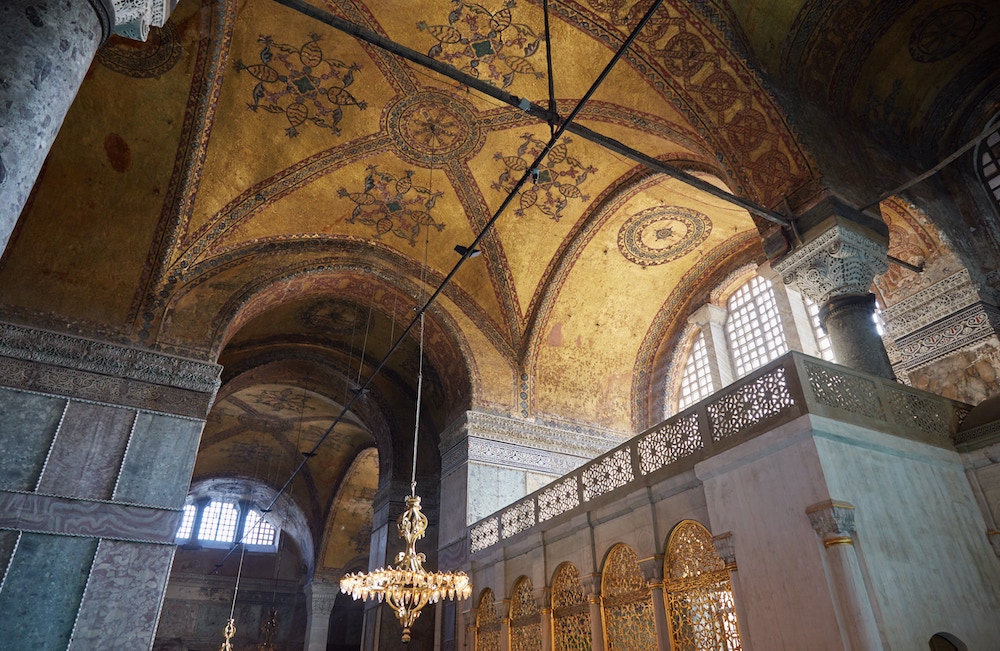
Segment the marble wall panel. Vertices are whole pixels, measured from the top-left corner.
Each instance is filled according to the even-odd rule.
[[[18,531],[0,530],[0,581],[2,581],[3,574],[5,573],[15,548],[19,532]]]
[[[175,547],[171,545],[159,545],[102,540],[99,544],[70,645],[68,651],[88,651],[96,649],[145,649],[151,646],[155,631],[161,599],[169,573]]]
[[[0,638],[4,651],[37,651],[43,649],[65,649],[68,644],[92,563],[97,543],[95,539],[28,533],[23,533],[15,552],[0,593]]]
[[[0,488],[29,491],[35,488],[66,403],[65,399],[0,388]]]
[[[527,494],[525,471],[482,464],[470,463],[468,470],[469,499],[468,516],[470,522],[475,522],[516,501]]]
[[[38,486],[39,492],[70,497],[83,497],[95,499],[110,499],[114,487],[135,415],[135,411],[104,405],[75,402],[69,404]]]
[[[141,413],[137,416],[134,429],[114,494],[114,500],[171,508],[182,508],[188,490],[204,422],[150,413]]]

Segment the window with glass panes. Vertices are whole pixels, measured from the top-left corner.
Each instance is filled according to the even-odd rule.
[[[759,276],[755,276],[732,295],[727,304],[729,315],[726,326],[726,330],[736,377],[742,377],[788,351],[787,345],[774,293],[770,283]]]
[[[682,410],[708,396],[716,390],[712,381],[710,361],[708,357],[707,347],[704,334],[700,332],[696,337],[688,356],[681,381],[680,388],[679,409]]]

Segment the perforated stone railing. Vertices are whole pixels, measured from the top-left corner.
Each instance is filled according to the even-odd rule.
[[[512,537],[545,525],[554,519],[602,500],[611,500],[640,485],[647,485],[693,467],[695,463],[809,413],[949,448],[957,429],[969,406],[886,380],[858,373],[824,361],[792,352],[693,406],[522,499],[469,527],[470,552],[476,555]]]

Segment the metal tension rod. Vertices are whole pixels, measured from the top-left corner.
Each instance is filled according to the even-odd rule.
[[[442,62],[393,41],[373,31],[350,22],[300,0],[273,0],[278,3],[361,40],[433,71],[509,105],[517,108],[547,124],[560,124],[563,120],[552,111],[507,92]],[[708,194],[744,209],[769,221],[785,227],[791,227],[791,222],[787,217],[743,198],[729,193],[680,169],[638,151],[616,140],[575,123],[569,123],[566,130],[647,167],[656,172],[672,177]]]

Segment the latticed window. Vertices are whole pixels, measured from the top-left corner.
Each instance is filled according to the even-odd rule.
[[[233,504],[213,501],[205,508],[197,536],[199,540],[225,542],[233,542],[239,517],[239,511]]]
[[[979,171],[987,191],[993,200],[995,206],[1000,210],[1000,125],[996,130],[990,134],[980,146]]]
[[[481,594],[478,604],[478,609],[476,620],[475,647],[476,651],[500,651],[500,629],[501,623],[496,610],[493,591],[487,587]]]
[[[540,613],[532,593],[532,584],[529,578],[523,577],[516,582],[511,603],[511,651],[541,651],[541,618]]]
[[[723,561],[717,554],[709,531],[699,523],[688,520],[681,523],[673,530],[668,543],[664,569],[666,600],[673,638],[672,649],[679,651],[742,651],[730,577]]]
[[[589,606],[580,582],[578,569],[572,563],[563,563],[557,568],[552,587],[553,647],[555,651],[591,651],[591,630]]]
[[[255,509],[248,509],[242,535],[243,542],[248,545],[274,545],[277,532],[276,528],[264,519],[259,511]]]
[[[183,509],[181,522],[176,537],[179,540],[188,540],[192,537],[194,523],[197,511],[197,507],[193,504],[187,504]]]
[[[819,317],[820,308],[817,304],[803,294],[802,298],[805,305],[817,346],[819,355],[823,360],[834,362],[835,360],[831,340],[822,326]]]
[[[711,374],[711,368],[704,333],[699,332],[695,339],[686,362],[680,385],[679,410],[682,410],[704,398],[708,397],[718,388],[714,386]]]
[[[737,377],[742,377],[788,351],[786,340],[779,313],[776,299],[771,284],[760,276],[755,276],[732,295],[728,302],[728,317],[726,328],[733,364],[733,369]]]
[[[607,647],[610,651],[646,651],[657,648],[652,599],[649,588],[641,572],[636,554],[628,545],[616,544],[607,557],[602,575],[602,596]]]

